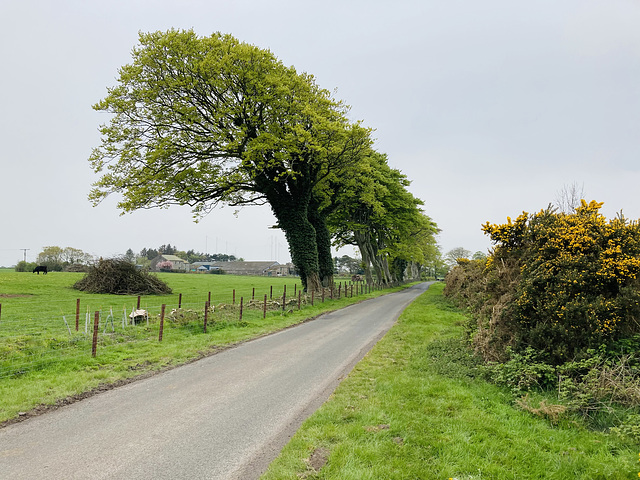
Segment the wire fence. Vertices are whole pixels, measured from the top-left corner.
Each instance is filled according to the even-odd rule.
[[[0,303],[0,378],[15,377],[34,371],[53,368],[72,369],[95,368],[95,357],[106,356],[120,349],[143,348],[186,336],[206,334],[223,328],[247,326],[264,320],[268,314],[291,312],[322,302],[362,295],[384,287],[377,285],[367,285],[361,282],[345,282],[318,292],[303,292],[296,286],[288,293],[286,286],[275,293],[272,286],[268,293],[256,292],[255,288],[247,295],[239,295],[234,289],[221,297],[224,301],[215,301],[210,292],[191,296],[188,303],[181,293],[162,304],[149,304],[149,297],[118,297],[118,306],[82,304],[79,298],[71,305],[68,300],[47,302],[47,312],[60,311],[50,315],[15,315]]]

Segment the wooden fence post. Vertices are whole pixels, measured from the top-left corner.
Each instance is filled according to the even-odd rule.
[[[211,301],[211,293],[209,290],[208,295],[208,302],[210,305]]]
[[[204,322],[204,328],[203,332],[206,333],[207,331],[207,322],[208,318],[209,302],[205,302]]]
[[[182,299],[182,292],[181,294],[180,292],[179,297],[178,309],[181,309]]]
[[[233,293],[232,304],[235,305],[236,291],[237,290],[233,289]]]
[[[298,310],[302,309],[301,308],[301,295],[302,291],[300,289],[298,292]]]
[[[139,310],[140,308],[140,302],[141,298],[139,295],[137,298],[137,305],[136,309]]]
[[[269,299],[271,300],[273,297],[273,286],[270,286],[270,294]]]
[[[163,338],[163,327],[164,323],[165,311],[166,305],[162,303],[161,310],[160,326],[159,331],[159,341],[161,342]]]
[[[78,298],[76,302],[76,316],[75,321],[76,319],[76,326],[75,324],[76,331],[79,331],[79,322],[80,304],[80,299]]]
[[[286,299],[286,285],[284,285],[283,295],[282,302],[282,309],[283,313],[285,311]]]
[[[322,303],[324,303],[325,299],[325,289],[326,288],[322,287]]]
[[[94,317],[93,342],[92,340],[92,357],[96,357],[97,351],[98,327],[99,329],[99,311],[96,311]]]
[[[267,294],[264,295],[263,312],[263,319],[266,318],[267,302]]]
[[[312,288],[311,295],[311,306],[315,305],[314,304],[314,291]]]
[[[242,321],[243,313],[243,297],[241,297],[240,300],[240,308],[239,317],[239,321]]]
[[[252,292],[252,300],[255,300],[255,287],[253,287]]]
[[[0,318],[1,320],[1,315],[2,305],[0,302]]]

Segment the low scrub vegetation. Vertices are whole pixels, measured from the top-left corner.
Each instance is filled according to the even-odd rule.
[[[473,319],[469,324],[468,333],[474,350],[486,363],[485,370],[494,381],[507,386],[521,398],[520,406],[531,411],[542,407],[533,407],[527,394],[538,391],[553,391],[565,410],[585,416],[596,427],[607,427],[632,421],[640,405],[640,232],[640,225],[621,216],[608,220],[599,212],[602,203],[583,202],[573,213],[562,213],[550,208],[531,215],[526,213],[501,225],[485,224],[483,229],[496,246],[486,260],[460,260],[446,278],[445,294],[470,312]],[[620,432],[633,432],[618,426]]]

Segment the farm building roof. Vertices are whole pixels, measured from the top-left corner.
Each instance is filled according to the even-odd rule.
[[[186,260],[174,255],[166,255],[162,254],[161,257],[168,261],[175,262],[182,262],[187,263]]]
[[[262,275],[271,267],[278,264],[277,262],[269,261],[236,261],[232,262],[216,262],[213,266],[219,267],[227,273],[231,274],[246,275]]]

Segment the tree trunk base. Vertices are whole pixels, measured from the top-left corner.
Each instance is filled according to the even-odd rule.
[[[306,276],[306,291],[309,292],[313,291],[316,292],[321,291],[322,287],[322,282],[321,284],[320,278],[317,272],[314,272]]]

